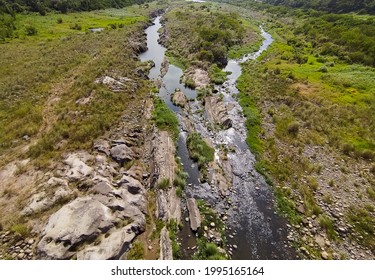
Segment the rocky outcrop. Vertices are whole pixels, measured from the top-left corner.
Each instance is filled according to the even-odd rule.
[[[186,103],[187,103],[187,99],[184,93],[181,91],[177,89],[173,94],[172,97],[172,101],[176,106],[185,107]]]
[[[110,149],[110,155],[116,162],[121,163],[125,163],[131,161],[133,158],[134,160],[135,155],[132,149],[125,144],[118,144],[120,145],[116,145]]]
[[[173,220],[180,221],[181,219],[181,201],[179,197],[177,196],[175,188],[174,187],[167,190],[158,190],[157,197],[157,209],[156,211],[158,219],[165,221]]]
[[[190,80],[192,80],[197,90],[198,89],[202,89],[208,87],[210,83],[210,80],[209,73],[205,70],[202,69],[191,67],[184,72],[184,76],[182,78],[183,81]]]
[[[129,92],[134,93],[137,87],[137,82],[132,79],[125,77],[118,77],[104,76],[95,80],[95,83],[100,84],[102,84],[106,86],[113,92]]]
[[[176,191],[172,184],[174,180],[177,169],[175,158],[175,146],[167,131],[158,132],[156,129],[153,141],[153,147],[152,176],[154,183],[151,182],[151,186],[157,187],[162,180],[168,180],[170,185],[165,187],[167,188],[157,190],[157,207],[156,214],[159,219],[166,221],[173,219],[180,221],[181,217],[181,203],[180,198],[176,195]]]
[[[205,98],[205,109],[207,113],[209,119],[212,123],[221,125],[226,128],[228,128],[232,127],[232,120],[229,118],[226,107],[223,101],[217,96],[210,96]]]
[[[154,149],[153,156],[153,176],[157,176],[157,183],[164,179],[168,179],[172,183],[175,178],[175,174],[177,169],[175,161],[175,145],[169,134],[165,131],[156,132],[154,135],[153,144]]]
[[[164,58],[161,65],[160,73],[161,77],[164,77],[168,71],[169,66],[169,62],[167,58],[168,57],[164,57]]]
[[[74,251],[72,249],[80,245],[84,242],[93,241],[100,233],[108,231],[108,229],[114,226],[115,220],[110,209],[91,197],[85,197],[79,198],[66,205],[50,217],[48,222],[42,233],[42,237],[37,247],[37,253],[39,258],[44,259],[67,259],[74,255]]]
[[[91,176],[93,172],[93,168],[87,165],[86,163],[87,161],[92,159],[92,156],[90,155],[86,152],[81,152],[77,153],[69,154],[67,158],[66,158],[64,162],[69,168],[66,174],[66,177],[68,177],[70,181],[77,181],[85,177],[87,177]]]
[[[145,230],[145,215],[147,207],[145,188],[138,179],[142,179],[142,168],[134,165],[127,171],[118,172],[113,166],[114,162],[110,163],[105,155],[92,156],[84,152],[70,154],[64,162],[65,166],[59,169],[57,173],[65,179],[52,178],[48,181],[49,185],[57,188],[54,193],[58,198],[64,188],[68,190],[68,180],[74,182],[80,192],[81,197],[77,198],[64,206],[50,217],[41,233],[41,239],[37,246],[37,259],[69,259],[75,255],[79,258],[98,259],[96,258],[109,259],[118,258],[128,247],[131,241],[139,234]],[[38,199],[44,195],[43,191],[33,197],[24,211],[27,213],[36,209],[35,205],[55,204],[52,200]],[[112,140],[112,147],[127,146],[119,152],[129,151],[125,154],[134,154],[126,144],[131,140]],[[112,156],[118,160],[125,158],[111,150]],[[114,177],[122,176],[118,180],[114,181]]]
[[[131,242],[136,236],[139,232],[137,227],[132,224],[129,224],[123,228],[115,231],[110,234],[107,238],[103,237],[99,245],[89,247],[77,253],[77,259],[82,260],[99,260],[116,259],[120,259],[121,255],[128,249]]]
[[[69,189],[67,181],[59,178],[51,177],[48,182],[38,187],[42,190],[31,197],[29,202],[25,208],[21,211],[21,215],[26,216],[43,211],[50,209],[54,205],[59,201],[70,200],[71,197],[73,197],[74,193],[71,189]],[[53,192],[51,192],[51,189],[55,189],[53,188],[57,189]]]
[[[194,198],[190,198],[188,199],[187,200],[187,206],[189,213],[190,226],[191,228],[194,232],[198,230],[199,227],[200,229],[201,223],[201,218],[199,210],[195,199]]]
[[[163,227],[160,234],[160,255],[159,259],[162,260],[173,260],[172,242],[171,241],[169,237],[169,233],[166,227]]]

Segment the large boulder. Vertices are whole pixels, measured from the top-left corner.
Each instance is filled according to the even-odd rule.
[[[74,181],[80,180],[87,177],[91,176],[93,172],[93,168],[87,165],[86,162],[91,159],[90,155],[84,152],[80,152],[82,153],[74,153],[69,155],[65,160],[65,164],[69,166],[69,170],[68,168],[66,175],[69,180]]]
[[[165,221],[175,220],[180,222],[181,218],[181,201],[179,197],[177,196],[175,188],[174,187],[167,190],[158,190],[157,197],[157,215],[158,219]]]
[[[77,253],[77,259],[82,260],[98,260],[115,259],[119,259],[124,252],[128,249],[131,242],[136,236],[138,232],[137,228],[132,225],[134,224],[130,224],[110,234],[107,238],[103,237],[100,244],[95,246],[88,247],[81,251]]]
[[[195,199],[194,198],[191,198],[187,199],[187,206],[189,213],[190,226],[191,228],[194,232],[198,230],[199,227],[200,229],[201,223],[201,216]]]
[[[132,149],[125,144],[121,144],[115,146],[110,149],[110,155],[115,161],[119,163],[123,163],[131,161],[133,158],[134,160],[135,155]]]
[[[185,107],[186,103],[187,103],[187,99],[185,95],[182,91],[178,90],[176,90],[174,94],[173,92],[172,99],[172,101],[176,106]]]
[[[92,241],[101,233],[107,231],[114,226],[114,218],[110,209],[98,201],[93,199],[92,197],[85,197],[81,198],[78,198],[64,206],[50,217],[41,235],[42,237],[37,247],[37,255],[39,259],[69,259],[74,253],[73,249],[85,242]]]
[[[209,120],[214,124],[219,124],[226,128],[230,128],[233,124],[227,112],[227,109],[223,101],[217,96],[210,96],[205,98],[205,109],[207,113]]]

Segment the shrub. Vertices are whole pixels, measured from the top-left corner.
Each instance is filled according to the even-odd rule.
[[[319,68],[318,71],[323,73],[327,73],[328,72],[328,68],[325,66],[323,66]]]
[[[297,135],[299,131],[299,123],[297,122],[293,122],[289,124],[287,128],[287,132],[292,135]]]
[[[173,140],[177,141],[179,133],[178,126],[178,120],[176,116],[171,109],[170,110],[166,104],[165,104],[163,100],[158,97],[154,97],[154,104],[153,119],[156,125],[160,130],[164,130],[168,131],[173,139]]]
[[[367,149],[363,151],[362,150],[361,157],[366,160],[370,160],[374,159],[374,154],[371,150],[367,150]]]
[[[169,178],[164,178],[160,180],[158,184],[158,188],[163,189],[161,190],[165,190],[170,186],[170,182]]]
[[[72,25],[71,24],[70,29],[77,30],[82,30],[82,26],[76,23]]]
[[[63,22],[63,20],[60,16],[58,19],[57,17],[57,22],[58,24],[62,24]]]
[[[128,252],[127,255],[127,259],[130,260],[139,260],[144,259],[145,251],[143,244],[139,241],[136,241],[132,243],[132,247],[131,248]]]
[[[198,162],[199,167],[201,168],[205,165],[214,160],[214,154],[215,150],[206,143],[203,139],[200,134],[196,133],[191,133],[187,138],[187,144],[190,155],[190,156],[193,160]]]
[[[332,219],[328,216],[324,214],[320,215],[319,216],[319,222],[321,226],[321,227],[325,229],[329,238],[331,239],[335,239],[337,238],[337,234],[334,229],[334,225]]]
[[[37,34],[38,33],[37,29],[33,26],[31,25],[27,25],[25,28],[26,35],[28,36],[32,36]]]
[[[15,232],[16,233],[17,233],[23,237],[25,237],[29,235],[30,231],[28,227],[24,224],[18,223],[19,224],[15,224],[11,227],[11,231]]]

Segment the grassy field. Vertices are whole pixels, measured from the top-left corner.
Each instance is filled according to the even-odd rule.
[[[86,148],[91,145],[91,141],[108,129],[119,117],[126,108],[131,97],[130,93],[137,95],[145,93],[147,88],[132,69],[137,67],[138,62],[132,58],[131,44],[138,39],[136,33],[142,30],[148,11],[131,7],[126,9],[64,14],[50,14],[43,16],[35,14],[17,15],[15,37],[0,45],[0,59],[2,63],[0,70],[0,154],[4,154],[8,149],[24,144],[23,136],[30,137],[33,145],[28,155],[34,157],[51,158],[68,149]],[[104,75],[111,75],[115,77],[126,77],[133,80],[137,87],[124,89],[124,94],[113,93],[105,86],[94,81]],[[90,33],[87,28],[105,28],[102,32]],[[26,35],[29,26],[34,27],[34,34]],[[88,97],[91,101],[84,105],[78,101]],[[1,159],[6,163],[6,156]]]

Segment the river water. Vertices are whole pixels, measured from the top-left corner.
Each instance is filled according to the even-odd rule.
[[[261,34],[264,39],[263,44],[257,52],[249,54],[238,60],[230,60],[224,70],[231,72],[226,82],[221,86],[216,86],[217,94],[224,96],[223,100],[229,109],[228,113],[233,123],[233,127],[226,130],[212,131],[207,128],[207,117],[202,112],[202,104],[196,100],[189,103],[191,113],[189,117],[193,122],[196,131],[202,134],[202,136],[211,140],[217,153],[220,145],[235,147],[234,152],[228,153],[228,159],[232,168],[233,178],[232,187],[227,193],[225,199],[221,198],[216,189],[208,184],[201,184],[199,180],[199,173],[197,165],[189,157],[186,145],[187,132],[181,129],[177,150],[185,172],[189,173],[188,185],[185,189],[187,197],[202,198],[221,214],[227,216],[227,239],[229,244],[227,249],[231,254],[233,259],[286,259],[295,258],[295,254],[289,247],[286,240],[287,232],[286,221],[274,212],[274,198],[271,190],[261,175],[254,169],[255,159],[254,155],[250,152],[246,143],[246,136],[245,119],[242,114],[242,110],[235,97],[238,92],[236,82],[241,74],[241,63],[258,58],[262,52],[266,50],[273,41],[272,37],[261,28]],[[159,16],[154,20],[154,24],[146,29],[148,50],[140,56],[141,61],[151,60],[155,61],[155,67],[150,70],[149,79],[159,79],[163,82],[158,94],[180,119],[184,113],[180,108],[173,105],[169,96],[178,88],[182,90],[189,99],[196,97],[196,92],[183,86],[180,82],[180,78],[183,74],[182,70],[173,65],[169,65],[168,71],[164,77],[160,77],[160,70],[166,49],[158,43],[158,30],[162,27]],[[189,256],[188,249],[195,245],[194,236],[186,224],[180,236],[185,258]],[[182,215],[187,216],[186,209]],[[217,156],[218,165],[220,160]]]

